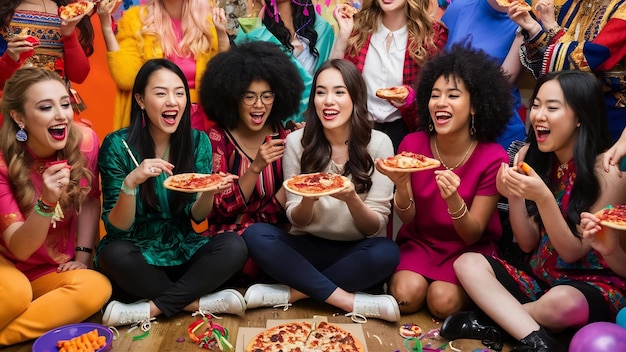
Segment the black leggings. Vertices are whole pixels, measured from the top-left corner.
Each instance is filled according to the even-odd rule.
[[[210,242],[198,249],[188,262],[178,266],[164,267],[151,265],[146,262],[139,248],[130,242],[122,240],[113,241],[106,245],[100,252],[98,256],[98,265],[100,269],[114,284],[114,288],[119,288],[133,300],[144,299],[152,300],[165,316],[169,317],[183,310],[183,308],[203,295],[214,291],[242,268],[248,256],[246,244],[237,233],[225,233],[213,237]]]

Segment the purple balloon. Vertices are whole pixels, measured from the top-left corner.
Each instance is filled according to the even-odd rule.
[[[595,322],[582,327],[573,337],[569,346],[569,352],[605,352],[626,351],[626,329],[623,328],[616,324],[607,322]]]

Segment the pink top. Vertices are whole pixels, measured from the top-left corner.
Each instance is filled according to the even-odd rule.
[[[56,224],[56,229],[51,225],[43,245],[38,249],[26,261],[20,261],[9,252],[3,240],[0,236],[0,254],[12,263],[32,281],[40,276],[57,270],[58,265],[72,260],[75,254],[77,221],[77,214],[75,209],[63,209],[64,219]],[[21,212],[11,189],[11,185],[8,174],[7,166],[4,156],[0,152],[0,232],[4,232],[11,224],[18,222],[24,222],[28,215]],[[99,176],[97,165],[99,143],[96,133],[90,129],[73,125],[72,128],[78,128],[83,135],[83,139],[80,148],[87,161],[86,167],[93,173],[89,197],[100,199]],[[31,168],[30,179],[36,191],[36,197],[33,201],[33,207],[36,199],[40,197],[43,185],[40,169],[47,162],[55,160],[35,159]],[[88,186],[87,179],[83,179],[80,186]]]
[[[196,67],[196,62],[194,57],[192,56],[184,58],[175,55],[171,55],[167,58],[176,64],[181,69],[185,76],[187,80],[190,89],[195,89]],[[171,18],[174,33],[178,41],[182,41],[182,29],[181,20],[172,18]]]
[[[497,255],[497,242],[501,236],[501,225],[496,208],[480,240],[469,247],[461,240],[453,226],[453,221],[447,211],[447,205],[441,196],[435,181],[434,170],[427,170],[411,174],[411,181],[417,216],[410,222],[401,226],[396,239],[401,251],[401,259],[396,271],[405,270],[416,272],[430,279],[459,284],[451,264],[464,252],[477,252],[489,255]],[[498,143],[484,143],[480,142],[476,147],[464,165],[454,170],[461,180],[458,192],[470,209],[474,196],[491,196],[499,193],[496,188],[496,175],[501,163],[509,163],[509,156]],[[429,136],[424,132],[415,132],[406,136],[399,146],[398,152],[407,151],[423,154],[429,157],[434,157],[430,147]],[[445,169],[442,165],[439,169]]]

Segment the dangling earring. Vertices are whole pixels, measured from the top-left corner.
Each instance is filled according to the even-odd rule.
[[[146,127],[145,110],[146,109],[142,109],[141,111],[142,117],[142,128],[145,128]]]
[[[472,136],[476,134],[475,122],[475,118],[473,113],[471,116],[471,120],[470,135]]]
[[[15,139],[20,142],[24,142],[27,141],[28,137],[27,133],[26,132],[23,127],[23,126],[20,125],[20,130],[17,131]]]
[[[432,132],[434,130],[434,126],[432,122],[430,122],[428,128],[429,132]]]

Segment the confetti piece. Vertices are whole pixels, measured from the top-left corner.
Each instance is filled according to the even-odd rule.
[[[182,337],[180,337],[176,339],[177,344],[178,343],[180,343],[184,342],[184,338]]]
[[[382,345],[382,341],[379,336],[378,336],[374,334],[372,336],[377,339],[380,345]]]

